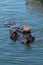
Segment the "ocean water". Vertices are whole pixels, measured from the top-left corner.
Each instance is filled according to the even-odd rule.
[[[0,0],[0,65],[27,65],[25,64],[30,65],[43,65],[43,6],[34,6],[25,4],[27,3],[27,0]],[[12,19],[14,19],[15,23],[16,21],[18,26],[22,26],[26,24],[30,26],[32,33],[32,34],[35,38],[35,41],[29,44],[30,45],[21,44],[21,43],[17,41],[18,42],[14,42],[14,41],[10,39],[9,28],[5,27],[4,28],[4,24],[8,19],[8,21]]]

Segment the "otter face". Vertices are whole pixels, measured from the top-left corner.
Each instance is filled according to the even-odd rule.
[[[14,29],[10,31],[10,37],[14,40],[18,39],[17,38],[17,33],[16,29]]]
[[[31,34],[31,30],[30,27],[25,25],[24,27],[23,25],[22,32],[24,34]]]

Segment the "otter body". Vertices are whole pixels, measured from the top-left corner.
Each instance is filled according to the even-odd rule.
[[[27,37],[21,42],[27,44],[28,44],[34,41],[36,39],[31,35]]]

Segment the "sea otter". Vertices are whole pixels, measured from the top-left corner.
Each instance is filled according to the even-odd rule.
[[[18,29],[14,29],[10,30],[10,38],[14,40],[15,42],[17,39],[17,35],[18,37],[17,30]]]
[[[26,25],[22,27],[22,33],[24,37],[24,40],[22,42],[26,44],[29,43],[33,42],[35,38],[31,35],[31,30],[29,26]]]
[[[34,41],[34,38],[31,34],[31,30],[29,26],[25,25],[26,26],[21,27],[23,28],[15,27],[10,30],[10,37],[15,41],[16,40],[20,41],[21,40],[22,43],[26,43],[24,44],[30,43]],[[17,34],[20,34],[20,38],[19,40],[19,35]],[[21,37],[24,39],[22,41],[21,38]],[[22,36],[21,36],[21,35],[22,35]]]

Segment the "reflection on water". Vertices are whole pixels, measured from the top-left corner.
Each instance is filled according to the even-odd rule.
[[[40,3],[42,2],[43,3],[42,1],[40,2],[39,0],[26,0],[27,9],[34,10],[32,11],[37,11],[39,13],[43,13],[43,5]]]
[[[43,0],[26,0],[26,4],[31,5],[37,6],[35,5],[39,6],[43,6]]]

